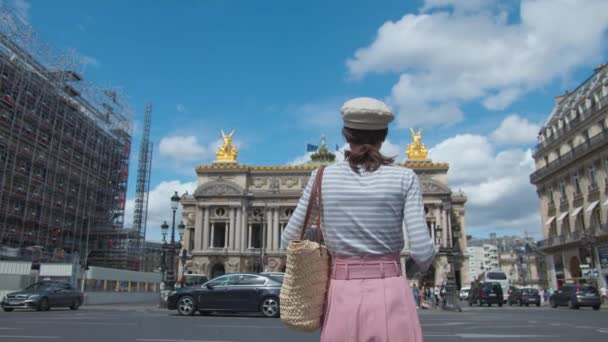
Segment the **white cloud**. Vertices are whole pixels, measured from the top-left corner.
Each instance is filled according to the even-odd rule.
[[[599,62],[608,26],[605,14],[608,10],[608,1],[600,0],[577,1],[573,0],[521,0],[518,7],[516,2],[482,1],[432,0],[426,1],[420,14],[408,14],[396,21],[387,21],[378,30],[375,38],[369,46],[358,49],[346,63],[351,77],[357,78],[376,73],[395,73],[401,75],[390,95],[390,102],[396,105],[401,116],[398,121],[401,125],[416,124],[450,124],[462,120],[461,104],[479,100],[490,110],[503,110],[530,90],[537,89],[558,78],[567,76],[577,67]]]
[[[188,108],[184,105],[180,103],[176,105],[176,110],[181,113],[189,113],[189,112]]]
[[[496,94],[490,96],[483,100],[483,104],[487,109],[492,110],[503,110],[506,108],[519,97],[522,92],[520,88],[506,88],[508,89],[501,90]]]
[[[92,66],[93,67],[98,68],[101,66],[101,62],[97,59],[89,56],[83,55],[82,58],[82,62],[85,68],[88,66]]]
[[[492,133],[492,137],[495,142],[502,145],[510,145],[531,144],[537,141],[537,136],[540,129],[540,125],[531,123],[526,119],[515,115],[509,115],[503,120],[498,128]]]
[[[534,170],[534,165],[530,149],[515,149],[497,150],[490,140],[485,136],[465,134],[455,136],[445,140],[430,149],[429,156],[436,161],[448,162],[450,166],[449,175],[450,186],[455,191],[462,189],[469,199],[466,204],[467,212],[467,233],[473,233],[490,232],[498,230],[536,233],[536,237],[540,235],[540,216],[538,212],[539,205],[534,187],[529,182],[529,176]]]
[[[177,180],[165,181],[158,184],[155,188],[150,191],[149,195],[147,227],[147,240],[161,240],[160,226],[163,221],[167,221],[170,226],[172,222],[172,213],[170,199],[176,190],[180,196],[187,192],[191,194],[194,192],[197,186],[196,182],[189,182],[183,183]],[[132,227],[134,206],[135,198],[127,200],[125,211],[125,227]],[[179,223],[181,216],[181,207],[176,216],[176,224]]]
[[[299,121],[305,124],[326,129],[339,126],[342,122],[341,118],[340,109],[344,101],[338,98],[334,98],[323,101],[312,102],[295,106],[289,106],[287,109],[291,114],[296,116]]]
[[[162,138],[159,144],[159,151],[162,156],[172,159],[178,162],[182,162],[199,161],[205,158],[212,150],[211,148],[200,145],[196,137],[194,136],[171,136],[169,137]]]

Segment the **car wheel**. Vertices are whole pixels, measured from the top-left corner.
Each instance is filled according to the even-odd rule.
[[[6,312],[11,312],[15,309],[11,308],[4,308],[2,309]],[[599,310],[599,307],[598,308]]]
[[[273,297],[268,297],[263,300],[260,307],[260,310],[265,317],[273,318],[278,317],[279,313],[279,302],[277,298]]]
[[[185,316],[189,316],[193,315],[196,310],[194,301],[193,297],[189,296],[183,296],[179,298],[177,305],[177,310],[179,315]]]
[[[487,303],[488,307],[491,307],[492,305],[492,303]]]
[[[74,300],[69,308],[72,310],[78,310],[78,309],[81,305],[80,300],[78,299],[76,300]]]
[[[569,308],[575,310],[580,308],[576,305],[574,303],[572,300],[569,300],[568,304]]]
[[[550,307],[555,309],[556,307],[557,309],[557,305],[555,301],[554,300],[550,300]]]
[[[539,307],[540,307],[540,303],[537,303],[536,306]]]
[[[526,303],[525,306],[528,307],[529,307],[529,303]]]
[[[43,298],[42,297],[38,303],[37,310],[38,311],[49,311],[50,309],[50,305],[48,299],[49,298],[44,297]]]
[[[498,305],[500,306],[498,307],[502,307],[503,305],[503,304],[501,301]]]
[[[592,307],[594,311],[598,311],[600,309],[600,305],[596,305]]]
[[[468,301],[469,306],[472,307],[473,306],[473,302],[472,301]]]

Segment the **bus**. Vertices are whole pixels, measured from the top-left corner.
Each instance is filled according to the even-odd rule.
[[[487,271],[480,274],[477,279],[478,282],[494,282],[499,283],[503,292],[505,299],[505,303],[508,294],[510,283],[509,279],[506,273],[502,271],[498,270],[494,270],[490,271]]]

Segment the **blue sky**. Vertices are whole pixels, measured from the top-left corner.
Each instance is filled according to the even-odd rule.
[[[304,155],[306,143],[316,143],[323,132],[332,146],[345,144],[339,134],[340,124],[339,108],[346,99],[359,96],[373,96],[388,101],[398,114],[384,151],[404,157],[410,126],[425,128],[424,140],[434,160],[451,162],[450,179],[452,187],[465,189],[469,197],[467,216],[469,233],[483,237],[493,230],[501,234],[528,232],[539,237],[541,224],[536,195],[526,178],[533,169],[530,153],[539,126],[551,111],[555,96],[573,88],[591,74],[594,67],[607,60],[606,33],[605,1],[522,1],[438,0],[416,1],[238,1],[234,0],[132,1],[13,1],[44,40],[59,48],[75,48],[87,61],[84,77],[103,85],[121,86],[129,95],[135,122],[129,198],[133,199],[137,155],[144,107],[148,101],[153,104],[152,137],[155,147],[150,209],[149,238],[159,239],[158,225],[164,217],[169,218],[169,197],[172,190],[193,189],[195,164],[211,163],[220,129],[235,130],[241,164],[286,164]]]

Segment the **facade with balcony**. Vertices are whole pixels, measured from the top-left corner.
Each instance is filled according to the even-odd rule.
[[[536,170],[530,177],[531,183],[536,186],[539,199],[544,238],[539,244],[545,254],[550,287],[558,288],[565,283],[596,283],[600,286],[606,286],[608,280],[608,171],[608,67],[603,65],[595,69],[594,74],[573,91],[556,98],[556,104],[548,119],[539,132],[539,142],[533,154]]]

